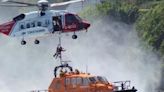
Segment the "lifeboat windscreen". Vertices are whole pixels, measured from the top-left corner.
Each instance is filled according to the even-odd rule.
[[[90,83],[94,83],[99,82],[99,83],[108,84],[108,82],[106,78],[101,76],[96,76],[94,77],[89,77],[89,79]]]
[[[96,77],[89,77],[89,81],[92,83],[96,83],[97,81]]]
[[[105,77],[97,76],[98,81],[102,83],[108,84],[109,83]]]

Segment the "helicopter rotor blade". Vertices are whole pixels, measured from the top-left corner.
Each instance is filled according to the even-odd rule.
[[[12,4],[0,4],[0,7],[32,7],[27,5],[22,5]]]
[[[55,7],[67,5],[78,2],[84,2],[84,0],[73,0],[65,2],[57,3],[50,4],[50,7]]]
[[[2,0],[3,3],[8,2],[8,3],[21,4],[29,6],[37,6],[37,4],[28,3],[24,2],[15,1],[11,0]]]

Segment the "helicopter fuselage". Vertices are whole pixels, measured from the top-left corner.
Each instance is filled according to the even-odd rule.
[[[62,32],[60,33],[70,32],[74,32],[82,30],[87,30],[90,26],[91,25],[87,22],[83,20],[76,14],[64,11],[48,10],[49,11],[45,11],[45,15],[40,15],[40,11],[35,11],[27,13],[21,14],[13,18],[13,20],[7,23],[0,25],[0,33],[2,33],[9,36],[14,37],[29,37],[33,36],[37,38],[39,36],[43,36],[46,34],[52,34],[56,32]]]

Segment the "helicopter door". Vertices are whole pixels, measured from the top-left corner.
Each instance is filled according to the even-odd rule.
[[[53,32],[57,31],[61,31],[62,29],[62,23],[61,16],[54,16],[53,19]]]
[[[70,14],[66,14],[65,17],[65,24],[64,31],[66,32],[70,32],[78,30],[77,29],[78,21],[76,17],[74,16],[76,15]]]

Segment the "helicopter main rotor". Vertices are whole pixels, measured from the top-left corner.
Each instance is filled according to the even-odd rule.
[[[82,2],[85,0],[73,0],[65,2],[55,3],[50,4],[48,0],[39,0],[37,3],[37,4],[30,3],[17,1],[9,0],[2,0],[2,4],[0,4],[0,6],[11,7],[38,7],[41,12],[46,12],[44,11],[48,10],[49,7],[53,7],[51,8],[56,7],[63,6],[78,2]]]

